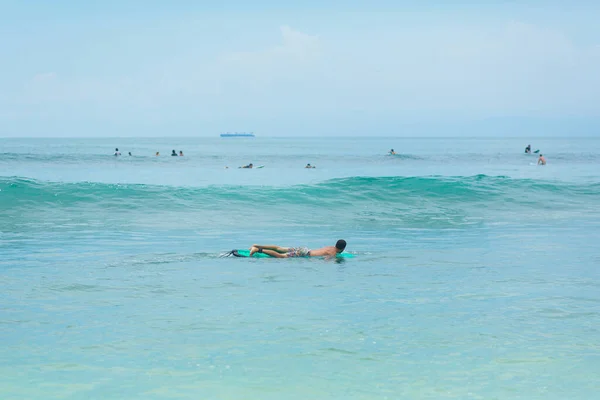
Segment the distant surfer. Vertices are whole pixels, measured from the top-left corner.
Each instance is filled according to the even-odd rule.
[[[394,149],[392,149],[389,151],[389,155],[396,155],[396,151],[395,153]]]
[[[525,153],[527,154],[531,154],[531,146],[529,143],[525,149]]]
[[[159,152],[155,152],[157,153],[154,155],[158,157],[160,154]]]
[[[183,157],[184,155],[182,151],[180,149],[179,156]]]
[[[544,155],[540,154],[538,160],[537,165],[546,165],[546,159],[542,156]]]
[[[178,155],[175,150],[172,150],[172,152],[171,156],[178,156]]]
[[[127,155],[132,156],[132,153],[130,152],[127,153],[129,154]]]
[[[122,154],[120,153],[118,148],[116,148],[115,151],[114,156],[119,156]]]
[[[253,164],[251,163],[249,164],[238,168],[244,168],[251,169],[253,168]]]
[[[304,257],[320,257],[325,256],[330,257],[334,257],[344,251],[346,247],[346,241],[342,239],[337,241],[335,246],[328,246],[314,250],[311,250],[306,247],[283,247],[275,245],[261,245],[253,244],[250,250],[250,256],[257,252],[266,254],[272,257],[281,258]]]
[[[315,166],[311,166],[311,165],[312,164],[308,163],[305,168],[309,169],[316,168]]]

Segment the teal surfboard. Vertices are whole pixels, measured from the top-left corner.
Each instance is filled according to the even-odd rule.
[[[248,250],[232,250],[231,255],[238,257],[250,257],[249,253],[251,252]],[[266,254],[262,253],[255,253],[251,256],[254,258],[272,258],[272,257]],[[337,254],[337,257],[347,258],[351,258],[355,256],[353,254],[344,252],[344,253]]]

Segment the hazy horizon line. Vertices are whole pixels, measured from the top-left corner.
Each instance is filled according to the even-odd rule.
[[[319,135],[297,136],[280,136],[230,137],[224,138],[217,136],[207,136],[203,135],[199,136],[121,136],[25,136],[21,137],[17,136],[0,136],[0,139],[42,139],[46,140],[61,139],[87,139],[91,140],[104,139],[108,140],[113,139],[187,139],[191,138],[206,139],[217,139],[229,141],[269,139],[314,139],[318,138],[359,139],[525,139],[533,138],[564,139],[600,139],[600,135],[587,135],[575,136],[563,134],[564,135],[543,135],[535,134],[524,136],[507,136],[486,134],[484,135],[466,135],[430,136],[426,135],[420,136],[395,136],[379,135],[375,136],[369,135]]]

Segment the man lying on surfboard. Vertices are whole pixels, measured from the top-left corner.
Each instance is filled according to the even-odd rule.
[[[254,244],[250,249],[250,256],[257,252],[266,254],[272,257],[280,258],[299,257],[318,257],[327,256],[334,257],[338,254],[343,252],[346,246],[346,241],[342,239],[337,241],[335,246],[329,246],[314,250],[311,250],[306,247],[283,247],[275,245],[260,245]]]

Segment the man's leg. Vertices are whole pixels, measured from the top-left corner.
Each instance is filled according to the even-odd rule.
[[[252,246],[254,247],[261,248],[269,250],[273,250],[282,253],[287,253],[289,250],[289,248],[275,245],[263,245],[253,244]]]
[[[275,245],[260,245],[254,244],[250,249],[250,256],[251,256],[261,248],[265,250],[273,251],[282,254],[286,254],[290,249],[286,247],[283,247]]]
[[[281,258],[287,258],[288,256],[287,254],[278,252],[273,250],[263,249],[262,253],[266,254],[272,257]]]

